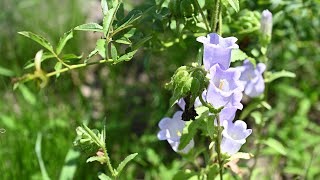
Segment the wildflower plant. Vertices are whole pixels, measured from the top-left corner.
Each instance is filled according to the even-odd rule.
[[[259,14],[247,10],[241,18],[244,23],[249,23],[248,27],[240,32],[235,32],[229,37],[222,35],[224,15],[231,12],[237,13],[240,9],[238,0],[217,0],[210,2],[201,3],[197,0],[178,0],[164,1],[151,7],[136,9],[124,14],[123,1],[101,0],[101,8],[104,16],[102,24],[94,23],[88,23],[77,26],[64,34],[55,48],[47,39],[34,33],[25,31],[19,33],[41,45],[43,49],[36,54],[34,59],[27,63],[25,69],[35,69],[20,77],[13,79],[15,88],[21,84],[33,80],[38,83],[39,87],[43,88],[49,83],[49,79],[54,76],[58,78],[62,73],[96,64],[114,65],[131,60],[141,46],[145,46],[146,53],[153,53],[157,51],[165,51],[176,42],[180,42],[185,48],[184,39],[191,35],[194,43],[202,47],[193,51],[199,53],[192,63],[183,65],[177,69],[165,87],[172,92],[170,107],[179,106],[179,110],[161,119],[158,124],[159,128],[157,135],[158,140],[166,140],[175,152],[180,154],[185,160],[186,164],[193,165],[181,170],[175,174],[173,178],[178,179],[194,178],[199,179],[222,179],[227,174],[231,175],[226,165],[236,159],[249,159],[254,157],[252,166],[248,167],[249,171],[245,178],[251,178],[263,144],[267,144],[262,130],[269,119],[267,112],[272,108],[268,103],[268,85],[276,79],[283,77],[295,77],[293,73],[286,71],[275,72],[267,68],[269,61],[267,54],[272,34],[272,14],[267,10],[262,13],[260,25],[257,21]],[[84,124],[76,129],[77,137],[73,144],[81,150],[95,155],[88,158],[87,162],[96,161],[106,165],[106,171],[99,173],[98,178],[103,179],[118,179],[127,163],[136,157],[137,152],[128,156],[114,169],[107,150],[108,136],[105,128],[101,131],[91,129]],[[101,39],[97,40],[95,48],[85,57],[71,53],[65,53],[64,48],[79,30],[100,33]],[[248,54],[239,48],[237,35],[257,31],[260,26],[259,43],[255,44],[251,52],[256,52]],[[254,138],[254,151],[241,152],[251,134]],[[150,20],[154,29],[159,31],[145,33],[146,28],[139,28],[142,20],[146,21]],[[172,42],[164,42],[168,35],[159,36],[165,25],[169,27]],[[194,161],[199,158],[204,159],[202,164]],[[253,22],[248,21],[247,15],[253,18]],[[243,100],[249,98],[249,103],[244,104]],[[247,121],[250,116],[255,122]],[[101,58],[94,61],[93,56]]]

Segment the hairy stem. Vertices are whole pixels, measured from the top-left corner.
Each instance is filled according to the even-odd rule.
[[[216,143],[217,144],[216,149],[218,156],[219,172],[220,176],[220,180],[223,180],[223,162],[221,156],[221,143],[222,133],[220,123],[219,113],[217,114],[216,115],[217,124],[218,128],[218,132],[217,136]]]
[[[213,32],[217,32],[217,24],[219,17],[219,12],[221,0],[216,0],[215,3],[215,8],[213,12],[212,11],[212,15],[211,20],[212,18],[211,24],[212,30]]]
[[[117,175],[117,174],[113,168],[109,157],[107,151],[106,147],[104,145],[103,150],[106,160],[106,162],[107,166],[113,177],[116,177]]]

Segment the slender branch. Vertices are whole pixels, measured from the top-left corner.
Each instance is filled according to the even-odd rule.
[[[113,177],[116,177],[117,175],[117,171],[116,173],[112,166],[110,159],[108,155],[106,147],[104,145],[103,149],[106,160],[106,162],[107,166]]]
[[[197,9],[199,9],[201,15],[206,27],[207,31],[210,32],[210,28],[206,17],[204,14],[204,13],[199,4],[198,0],[194,0],[195,3],[197,7]]]
[[[85,63],[80,64],[72,65],[67,68],[60,69],[60,70],[49,73],[46,74],[46,77],[50,77],[55,75],[61,73],[65,72],[69,70],[76,69],[84,67],[91,65],[97,64],[101,64],[109,62],[113,62],[113,60],[111,59],[107,59],[109,60],[101,60],[93,62]]]
[[[218,33],[221,37],[222,35],[222,4],[219,9],[219,27],[218,25],[219,28]]]
[[[213,12],[212,11],[212,15],[211,20],[212,18],[211,24],[212,30],[213,32],[217,32],[217,24],[219,16],[219,9],[220,5],[221,1],[220,3],[221,0],[216,0],[215,3],[215,8]]]
[[[221,130],[220,121],[219,112],[217,115],[216,113],[216,117],[218,128],[218,133],[216,141],[217,147],[216,145],[216,150],[218,155],[219,171],[220,176],[220,180],[223,180],[223,162],[221,156],[221,142],[222,134]]]
[[[60,63],[61,63],[65,66],[69,68],[71,66],[67,64],[64,62],[64,61],[59,58],[59,57],[54,51],[50,51]]]

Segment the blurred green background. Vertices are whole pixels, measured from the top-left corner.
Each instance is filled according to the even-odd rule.
[[[158,121],[166,115],[171,115],[173,110],[168,111],[170,94],[164,87],[177,67],[192,61],[195,57],[200,44],[196,43],[194,37],[185,39],[186,47],[176,44],[163,51],[154,51],[142,50],[130,62],[122,63],[116,66],[108,65],[95,66],[62,74],[58,80],[52,79],[46,89],[38,90],[32,81],[13,91],[11,79],[29,71],[23,69],[24,64],[33,57],[41,47],[32,41],[17,34],[18,31],[31,31],[46,37],[55,46],[63,33],[84,22],[101,22],[99,1],[73,0],[62,1],[56,0],[43,1],[39,0],[0,0],[0,97],[0,128],[5,129],[5,133],[0,133],[0,179],[42,179],[41,172],[35,150],[37,134],[42,132],[42,151],[43,161],[50,177],[58,180],[63,167],[76,167],[74,179],[96,179],[96,173],[104,168],[97,163],[91,164],[85,163],[87,157],[84,153],[73,161],[65,162],[68,151],[74,147],[72,143],[76,136],[75,128],[87,120],[91,128],[101,128],[105,118],[107,126],[107,144],[113,163],[119,163],[128,153],[139,152],[138,158],[129,165],[123,179],[170,179],[180,167],[181,157],[172,151],[168,143],[157,141]],[[319,100],[320,90],[320,2],[316,0],[294,0],[290,1],[274,0],[242,1],[240,8],[261,12],[267,8],[274,14],[274,25],[272,41],[269,52],[271,63],[269,68],[276,71],[284,69],[296,73],[296,79],[280,79],[274,82],[270,88],[269,101],[273,109],[270,113],[272,118],[264,129],[264,134],[277,140],[284,146],[280,149],[265,146],[258,164],[266,179],[320,179],[320,104]],[[87,54],[94,48],[95,40],[99,38],[95,33],[77,33],[66,48],[66,52],[83,53]],[[230,26],[226,33],[238,36],[240,46],[244,51],[251,48],[245,44],[256,41],[255,32],[250,35],[237,35],[238,28]],[[165,28],[150,27],[164,37],[169,33]],[[126,2],[125,8],[130,9],[137,2]],[[255,152],[250,142],[245,148],[249,152]],[[237,14],[228,14],[228,18],[239,18]],[[147,22],[140,27],[141,30],[153,22]],[[144,4],[154,4],[159,2],[148,0]]]

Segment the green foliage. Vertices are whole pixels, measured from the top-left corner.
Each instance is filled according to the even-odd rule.
[[[167,89],[172,90],[173,92],[172,98],[170,100],[170,105],[173,106],[176,102],[178,100],[186,96],[191,95],[190,106],[191,108],[195,101],[196,97],[200,96],[203,91],[207,86],[208,82],[208,80],[206,77],[206,71],[201,67],[197,66],[197,64],[193,64],[192,66],[183,66],[177,69],[175,73],[172,77],[170,82],[166,85]]]
[[[139,153],[133,153],[135,154],[131,154],[126,157],[119,165],[116,170],[118,174],[119,173],[120,174],[121,172],[128,163],[135,158],[138,154]]]

